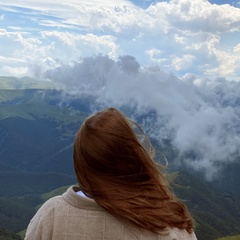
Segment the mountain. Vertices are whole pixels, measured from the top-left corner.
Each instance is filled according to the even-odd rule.
[[[36,80],[35,78],[27,77],[18,78],[16,77],[10,77],[0,76],[0,89],[5,90],[12,90],[31,89],[53,89],[54,87],[54,86],[50,81]]]
[[[18,235],[11,232],[10,232],[0,229],[0,239],[3,240],[21,240],[22,238]]]
[[[48,96],[54,96],[54,91],[48,90],[44,90],[29,90],[0,90],[0,97],[3,99],[0,103],[0,142],[1,146],[0,153],[1,158],[0,163],[3,168],[10,171],[33,172],[49,172],[61,169],[60,172],[68,174],[73,173],[72,169],[66,168],[63,163],[59,166],[59,162],[53,166],[54,164],[48,165],[49,160],[52,163],[58,161],[59,157],[63,161],[71,161],[69,153],[72,151],[72,144],[77,130],[83,121],[89,113],[77,112],[68,108],[57,105],[53,105],[54,97],[50,98],[44,97],[45,93]]]
[[[83,96],[74,97],[61,90],[57,90],[48,82],[43,82],[28,78],[19,79],[15,78],[0,77],[0,235],[5,234],[15,239],[15,235],[26,228],[37,207],[41,204],[50,196],[59,194],[63,191],[61,187],[71,185],[76,183],[72,161],[72,146],[77,130],[84,120],[91,112],[91,107],[98,108],[95,97]],[[162,146],[153,138],[153,143],[156,148],[157,158],[163,152],[169,161],[170,177],[174,180],[173,187],[178,197],[185,201],[193,214],[196,221],[196,232],[199,240],[207,239],[211,240],[225,235],[236,235],[240,233],[239,221],[240,217],[240,200],[239,177],[240,166],[237,162],[227,165],[217,179],[210,182],[205,180],[201,174],[185,166],[177,164],[178,153],[167,139]],[[153,110],[146,115],[138,116],[138,122],[142,122],[146,118],[154,120],[155,114]],[[128,106],[122,106],[121,110],[128,114],[133,110]]]
[[[179,173],[178,177],[174,180],[174,191],[180,199],[182,199],[187,205],[193,214],[194,218],[196,222],[196,234],[198,237],[198,239],[216,239],[221,236],[234,235],[238,234],[240,231],[239,218],[240,220],[240,199],[236,197],[229,198],[225,196],[224,192],[218,193],[217,192],[214,185],[210,183],[196,175],[191,174],[188,172],[184,171]]]

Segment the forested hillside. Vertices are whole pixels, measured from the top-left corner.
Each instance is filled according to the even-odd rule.
[[[72,98],[62,91],[52,90],[31,79],[17,83],[12,77],[9,82],[4,78],[0,87],[0,239],[19,239],[17,234],[26,228],[37,207],[49,197],[57,194],[61,194],[64,190],[63,186],[71,185],[76,183],[72,162],[72,144],[77,130],[86,117],[91,113],[91,106],[96,104],[95,99],[84,96]],[[186,166],[181,166],[178,162],[177,150],[167,141],[162,145],[153,139],[157,154],[157,159],[161,152],[165,154],[169,162],[170,177],[173,181],[173,187],[176,193],[189,207],[196,221],[196,233],[199,240],[212,239],[229,235],[236,235],[240,233],[240,191],[238,186],[240,165],[236,163],[227,166],[214,181],[206,181],[203,175]],[[138,116],[139,122],[153,118],[155,114],[149,111],[149,115]],[[126,114],[132,110],[126,106],[122,108]]]

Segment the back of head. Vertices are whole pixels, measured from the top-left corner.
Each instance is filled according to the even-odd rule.
[[[109,108],[87,118],[79,130],[76,137],[74,145],[74,165],[78,181],[82,191],[111,213],[117,217],[123,218],[136,226],[155,232],[162,231],[166,226],[184,228],[191,232],[192,226],[192,220],[184,205],[175,198],[170,189],[165,178],[152,159],[153,152],[151,147],[147,149],[141,144],[133,129],[132,124],[137,125],[133,122],[129,120],[119,111],[113,108]],[[145,135],[145,139],[148,140]]]
[[[108,186],[108,184],[112,184],[115,180],[119,185],[124,184],[130,187],[137,181],[142,182],[143,179],[133,179],[141,177],[146,163],[141,161],[145,161],[146,157],[148,159],[150,164],[153,164],[152,160],[145,150],[139,142],[130,124],[130,122],[122,113],[115,109],[110,108],[89,117],[81,127],[76,137],[74,151],[75,168],[80,182],[86,194],[90,195],[94,194],[93,191],[103,194]],[[143,154],[144,158],[141,157]]]

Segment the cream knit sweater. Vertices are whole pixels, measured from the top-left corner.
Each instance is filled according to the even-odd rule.
[[[75,193],[80,190],[78,187],[72,186],[61,196],[57,196],[52,198],[42,205],[42,206],[30,222],[26,234],[25,240],[105,240],[172,240],[196,240],[195,234],[190,234],[183,230],[175,229],[177,228],[170,229],[169,234],[161,235],[157,235],[150,232],[132,227],[117,219],[110,214],[91,199],[80,196]]]

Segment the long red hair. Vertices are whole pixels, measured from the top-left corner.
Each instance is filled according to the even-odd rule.
[[[142,144],[134,130],[133,125],[137,126],[135,123],[129,120],[119,111],[113,108],[108,108],[91,116],[85,120],[78,132],[74,144],[74,165],[77,178],[80,186],[83,192],[116,217],[122,218],[139,227],[154,232],[161,232],[167,227],[174,227],[187,230],[190,234],[193,228],[193,221],[185,205],[175,197],[165,177],[162,172],[153,160],[154,149],[147,143],[147,147]],[[145,141],[150,142],[145,135]]]

